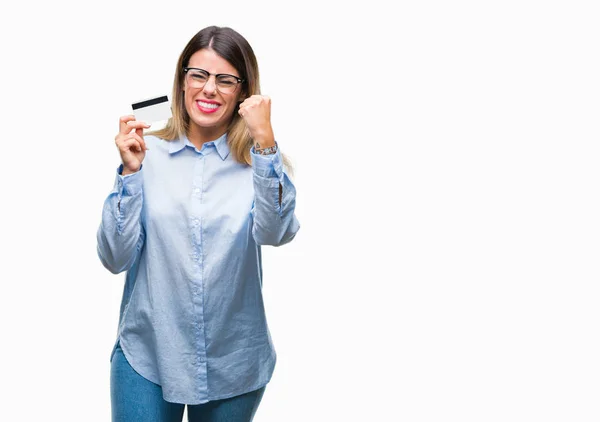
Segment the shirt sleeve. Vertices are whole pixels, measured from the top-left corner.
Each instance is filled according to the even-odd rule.
[[[283,169],[283,161],[279,149],[275,154],[261,155],[255,153],[254,147],[251,147],[251,153],[253,172],[254,196],[254,205],[252,209],[253,221],[252,234],[257,244],[278,246],[288,243],[294,238],[300,227],[299,223],[294,213],[296,200],[296,190],[294,185]],[[280,198],[280,186],[281,188],[281,201]]]
[[[97,251],[102,264],[112,273],[117,274],[130,268],[133,264],[137,255],[143,244],[145,237],[141,221],[143,198],[143,172],[141,168],[138,172],[124,176],[121,175],[122,169],[122,164],[117,171],[114,187],[104,203],[101,223],[97,233]]]

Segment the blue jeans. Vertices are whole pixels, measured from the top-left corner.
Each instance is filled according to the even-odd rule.
[[[111,362],[110,386],[111,394],[112,422],[182,422],[185,404],[171,403],[164,400],[162,396],[162,388],[141,376],[129,365],[120,347],[117,346]],[[212,401],[198,405],[187,405],[188,422],[251,422],[265,391],[266,386],[257,390],[226,399]]]

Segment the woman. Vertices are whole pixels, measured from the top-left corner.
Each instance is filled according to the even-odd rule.
[[[262,294],[261,245],[282,245],[292,240],[300,227],[295,215],[295,187],[284,169],[284,159],[275,141],[270,121],[270,98],[260,95],[258,66],[252,48],[242,36],[232,29],[213,26],[203,29],[191,39],[179,57],[175,73],[172,100],[172,116],[165,128],[142,136],[149,125],[130,116],[121,117],[119,133],[115,139],[122,160],[113,190],[106,200],[97,236],[99,257],[105,267],[114,273],[127,272],[120,314],[117,339],[111,355],[111,394],[113,421],[180,421],[187,403],[189,421],[236,422],[251,421],[274,370],[276,357],[266,320]]]

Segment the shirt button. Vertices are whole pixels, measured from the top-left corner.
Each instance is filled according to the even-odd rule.
[[[200,188],[196,187],[194,190],[195,193],[199,193],[200,192]]]

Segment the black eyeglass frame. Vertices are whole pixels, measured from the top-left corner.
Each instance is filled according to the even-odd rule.
[[[205,70],[200,68],[190,67],[186,67],[182,69],[186,75],[189,70],[197,70],[205,73],[209,76],[214,75],[216,79],[220,76],[226,76],[235,78],[237,80],[238,84],[242,84],[246,82],[246,80],[230,74],[213,74]]]

